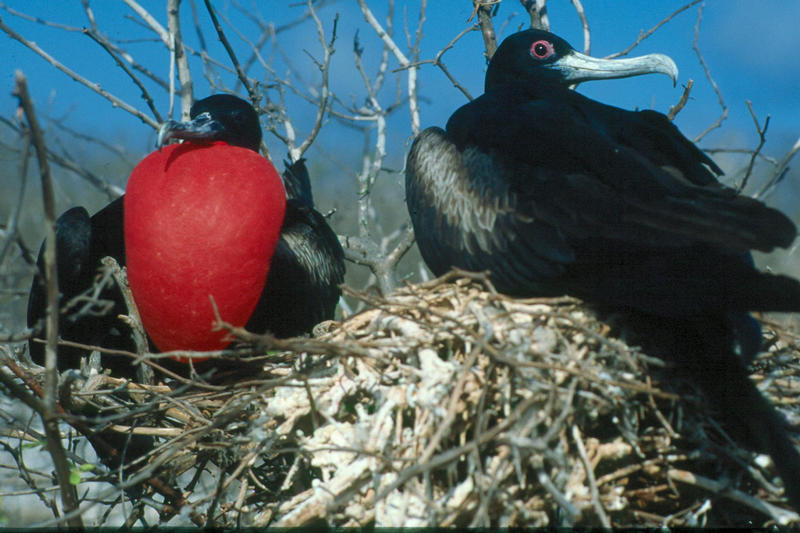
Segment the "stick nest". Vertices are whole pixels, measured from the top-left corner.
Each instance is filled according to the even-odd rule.
[[[346,291],[367,304],[368,309],[339,323],[327,323],[315,338],[280,340],[232,331],[254,346],[250,364],[261,370],[210,385],[197,380],[181,385],[140,387],[100,375],[103,386],[91,392],[90,400],[104,408],[92,427],[155,435],[159,444],[125,485],[156,493],[145,481],[156,476],[184,494],[179,504],[153,493],[145,501],[163,501],[162,520],[178,512],[201,524],[293,526],[323,522],[333,526],[534,526],[563,525],[732,526],[800,523],[797,514],[781,503],[781,490],[770,460],[733,444],[692,386],[669,379],[664,364],[615,338],[589,307],[571,298],[515,300],[495,293],[485,279],[453,275],[400,289],[386,297]],[[764,322],[768,348],[755,362],[753,379],[792,422],[800,418],[800,355],[794,347],[796,338],[786,327]],[[118,401],[122,389],[128,390],[128,402]],[[86,381],[74,398],[87,395]]]

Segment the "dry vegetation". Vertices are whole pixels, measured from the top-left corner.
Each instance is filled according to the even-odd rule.
[[[670,382],[661,362],[614,338],[587,306],[571,298],[515,300],[496,294],[480,276],[455,275],[401,288],[387,297],[347,291],[370,308],[340,323],[322,324],[314,339],[280,340],[234,331],[251,347],[216,357],[239,357],[251,370],[215,379],[174,380],[171,386],[142,386],[104,375],[74,380],[60,399],[74,413],[66,418],[79,430],[109,428],[117,432],[156,436],[158,443],[138,471],[120,487],[142,487],[143,493],[124,505],[124,490],[104,484],[91,498],[110,508],[121,504],[131,524],[149,506],[165,521],[177,514],[198,524],[297,526],[321,521],[335,526],[392,525],[525,526],[568,525],[731,526],[799,523],[798,515],[782,506],[769,460],[734,446],[690,387]],[[795,335],[776,325],[766,326],[770,349],[759,358],[754,376],[768,396],[795,419],[800,416],[800,358]],[[84,473],[81,485],[115,478],[115,473],[95,466]],[[10,445],[24,470],[22,439]],[[29,428],[17,427],[18,434],[38,438]],[[145,360],[157,365],[156,355]]]
[[[139,385],[104,374],[65,373],[57,386],[46,370],[27,363],[22,342],[34,333],[23,328],[1,333],[2,387],[17,403],[15,410],[1,410],[4,468],[22,481],[0,495],[12,499],[24,493],[55,518],[44,525],[77,524],[91,511],[100,525],[112,519],[129,524],[265,525],[498,526],[588,525],[710,526],[800,524],[800,517],[783,504],[770,461],[734,444],[690,386],[672,380],[664,364],[614,336],[613,327],[582,303],[571,298],[515,300],[496,294],[483,276],[459,273],[414,285],[397,282],[420,265],[397,269],[414,240],[406,220],[388,222],[372,194],[387,157],[387,119],[404,111],[413,134],[420,130],[417,78],[424,65],[436,67],[467,95],[442,58],[468,31],[482,31],[488,55],[496,44],[492,2],[476,6],[475,17],[442,51],[421,51],[424,15],[399,38],[390,18],[380,22],[365,2],[358,0],[361,15],[383,44],[375,74],[361,64],[365,52],[355,40],[353,60],[365,86],[361,104],[348,103],[328,89],[330,62],[337,41],[335,20],[322,20],[316,11],[326,2],[311,3],[300,21],[316,39],[318,78],[302,87],[295,76],[278,74],[260,52],[277,33],[265,20],[262,36],[245,41],[249,57],[215,57],[181,44],[180,20],[174,13],[163,20],[128,0],[130,9],[173,57],[176,72],[167,80],[160,79],[101,31],[85,1],[89,36],[123,65],[132,83],[141,85],[146,112],[120,100],[114,102],[152,127],[163,119],[154,101],[176,95],[185,114],[191,101],[190,60],[200,62],[212,88],[249,94],[263,114],[265,131],[295,158],[302,156],[333,120],[362,132],[365,146],[357,167],[348,171],[358,193],[349,207],[353,224],[340,234],[350,261],[370,269],[346,288],[345,319],[320,325],[313,338],[279,340],[229,328],[238,348],[208,355],[229,369],[215,376],[172,374],[159,363],[166,354],[105,353],[105,357],[128,357],[159,372],[157,384]],[[800,353],[792,326],[764,322],[767,349],[755,362],[753,378],[792,423],[800,420]],[[1,119],[19,141],[12,149],[23,177],[33,148],[58,168],[66,168],[109,197],[121,191],[32,133],[30,116]],[[102,466],[82,436],[102,430],[155,437],[156,445],[128,477]],[[24,292],[32,271],[33,255],[19,235],[19,212],[12,209],[0,235],[3,288]],[[224,40],[236,30],[209,7],[193,4],[195,25]],[[800,144],[771,163],[757,194],[768,194],[783,177]],[[298,129],[285,105],[294,96],[312,107],[311,120]],[[521,1],[533,25],[549,25],[541,9],[545,1]],[[759,160],[767,125],[755,120],[762,142],[746,156]],[[0,19],[1,30],[29,47],[34,43],[14,31]],[[753,171],[752,163],[737,180],[744,188]],[[398,82],[395,92],[382,90],[392,76]],[[692,85],[670,114],[680,112]]]

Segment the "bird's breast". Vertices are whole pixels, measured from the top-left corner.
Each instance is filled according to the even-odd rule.
[[[215,320],[214,305],[218,310],[221,319],[236,326],[243,326],[250,316],[262,292],[285,212],[285,193],[279,176],[270,163],[253,151],[221,143],[201,146],[186,144],[172,145],[151,154],[139,163],[132,173],[127,186],[124,209],[125,241],[129,282],[145,328],[157,347],[163,351],[182,349],[195,350],[222,349],[227,343],[224,332],[212,331]]]

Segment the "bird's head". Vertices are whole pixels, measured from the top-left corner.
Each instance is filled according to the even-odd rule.
[[[484,85],[486,90],[503,84],[526,85],[554,84],[569,85],[591,80],[621,78],[653,73],[662,73],[667,75],[676,83],[678,72],[677,66],[668,56],[661,54],[650,54],[633,58],[613,59],[596,58],[582,54],[573,49],[566,41],[551,33],[541,30],[530,29],[516,33],[506,38],[497,49],[489,64]]]
[[[258,114],[250,103],[233,95],[218,94],[196,101],[192,106],[190,112],[191,120],[186,122],[166,121],[159,129],[157,144],[159,148],[172,139],[180,139],[202,143],[209,143],[215,141],[223,141],[230,145],[258,151],[262,136]]]

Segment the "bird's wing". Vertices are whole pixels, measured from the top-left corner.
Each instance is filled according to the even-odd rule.
[[[332,319],[341,293],[339,285],[343,283],[345,273],[344,252],[335,233],[322,215],[299,198],[289,198],[287,202],[286,214],[279,239],[272,257],[268,277],[261,296],[245,328],[258,334],[268,331],[279,337],[288,337],[308,333],[315,325],[324,320]]]
[[[125,266],[126,260],[124,238],[124,196],[120,196],[91,217],[92,245],[92,256],[94,261],[98,261],[105,256],[113,257],[121,266]],[[97,268],[100,264],[95,264],[92,268]]]
[[[427,265],[438,276],[455,266],[470,270],[491,270],[499,290],[512,294],[539,281],[557,276],[562,270],[562,266],[574,259],[571,249],[558,228],[550,223],[529,215],[520,209],[519,196],[511,191],[511,185],[504,177],[502,165],[498,158],[471,146],[462,151],[442,129],[433,127],[422,131],[414,141],[408,156],[406,171],[406,195],[418,245]]]
[[[292,163],[288,160],[284,160],[285,169],[281,176],[286,191],[287,199],[299,199],[313,209],[314,204],[309,174],[303,157]]]
[[[85,276],[85,272],[90,266],[90,246],[92,234],[89,215],[83,207],[74,207],[63,213],[56,221],[56,252],[57,274],[60,288],[60,292],[72,294]],[[33,281],[29,298],[27,316],[29,326],[33,326],[40,319],[44,317],[46,305],[46,286],[44,280],[44,252],[45,246],[43,242],[38,256],[37,263],[39,270]]]
[[[470,173],[470,182],[478,183],[482,174],[493,173],[499,175],[495,180],[508,184],[520,214],[548,223],[564,236],[566,242],[593,237],[607,239],[627,247],[679,247],[708,244],[737,254],[752,249],[768,251],[777,246],[787,247],[795,237],[795,225],[781,213],[719,184],[708,169],[707,158],[666,121],[656,120],[658,115],[652,112],[643,115],[605,106],[589,100],[541,100],[507,104],[488,99],[469,104],[457,112],[448,124],[448,133],[466,155],[472,148],[490,156],[495,169]]]

